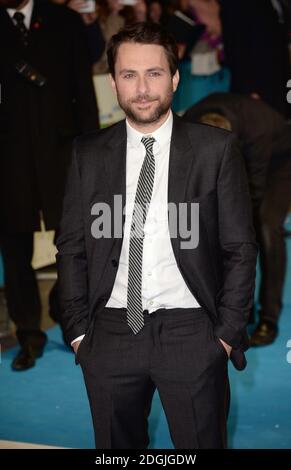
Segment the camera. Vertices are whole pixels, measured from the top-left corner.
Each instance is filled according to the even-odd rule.
[[[81,13],[90,13],[95,12],[96,8],[96,5],[95,0],[84,0],[83,3],[83,5],[78,8],[78,12]]]
[[[46,78],[27,62],[21,59],[16,61],[15,66],[16,71],[24,78],[30,82],[38,87],[43,87],[46,83]]]

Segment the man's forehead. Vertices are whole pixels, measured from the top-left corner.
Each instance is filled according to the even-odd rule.
[[[163,46],[151,44],[128,43],[124,43],[119,46],[117,54],[117,64],[122,68],[137,69],[146,69],[160,67],[167,68],[167,58]]]

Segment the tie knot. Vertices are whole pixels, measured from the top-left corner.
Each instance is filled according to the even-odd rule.
[[[152,151],[153,145],[155,141],[156,140],[152,137],[146,137],[144,136],[141,141],[144,145],[146,149],[147,153],[148,151]]]
[[[17,23],[18,24],[23,24],[24,22],[25,15],[23,13],[19,12],[15,12],[13,16],[13,17]]]

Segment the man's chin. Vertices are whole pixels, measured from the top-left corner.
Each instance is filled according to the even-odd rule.
[[[132,116],[132,118],[136,123],[143,124],[150,124],[155,122],[159,120],[160,118],[160,116],[154,115],[147,115],[144,113],[140,113],[142,114],[136,114]]]
[[[134,121],[139,124],[151,124],[157,122],[165,115],[167,111],[163,112],[161,112],[158,110],[152,111],[154,110],[145,109],[143,110],[137,111],[130,113],[130,118]]]

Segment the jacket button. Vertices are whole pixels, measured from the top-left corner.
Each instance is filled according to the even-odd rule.
[[[114,268],[115,266],[115,269],[118,265],[118,264],[117,260],[113,259],[111,261]]]

